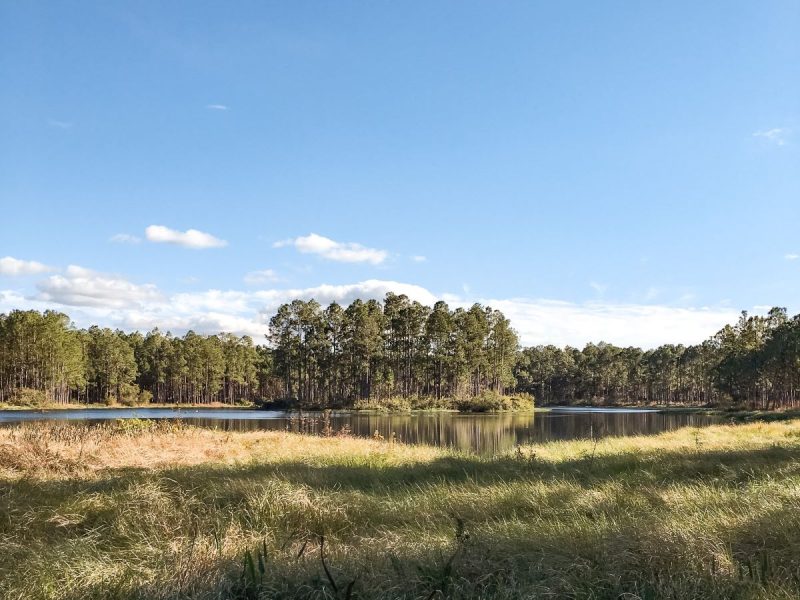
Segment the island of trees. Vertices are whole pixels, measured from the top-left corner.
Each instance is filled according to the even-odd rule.
[[[167,404],[272,403],[301,407],[466,408],[492,410],[530,406],[529,393],[541,403],[583,404],[606,403],[642,404],[733,405],[764,409],[796,407],[800,385],[800,315],[790,318],[784,308],[774,308],[765,316],[743,315],[699,345],[665,345],[650,350],[593,342],[581,349],[548,345],[522,348],[510,321],[499,311],[481,305],[452,309],[442,301],[431,307],[390,292],[382,302],[356,300],[346,307],[333,303],[324,308],[315,301],[296,300],[278,307],[263,343],[228,333],[201,335],[191,331],[180,337],[155,329],[145,334],[97,327],[78,329],[64,313],[15,310],[0,316],[0,404],[35,405],[77,403]]]

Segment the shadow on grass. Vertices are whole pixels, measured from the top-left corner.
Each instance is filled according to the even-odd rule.
[[[778,472],[788,475],[800,473],[800,447],[773,446],[748,450],[663,450],[592,455],[588,452],[574,459],[555,462],[523,457],[482,458],[456,455],[443,457],[430,461],[396,465],[387,464],[385,455],[363,457],[363,464],[343,463],[318,464],[319,458],[312,462],[296,461],[274,463],[256,461],[231,465],[196,465],[155,470],[143,468],[121,468],[103,473],[99,479],[76,478],[59,480],[22,479],[9,483],[0,481],[0,503],[12,487],[15,495],[39,500],[48,505],[54,505],[75,494],[97,494],[121,492],[143,479],[165,478],[181,488],[196,491],[216,481],[258,481],[272,478],[322,491],[328,490],[384,493],[395,488],[445,483],[450,484],[473,483],[479,485],[539,480],[546,483],[555,480],[566,480],[585,487],[593,487],[608,479],[627,484],[644,484],[660,486],[699,481],[712,481],[718,485],[736,485],[771,478]]]
[[[476,523],[467,522],[463,531],[455,526],[451,544],[444,549],[419,543],[401,550],[386,548],[381,551],[335,553],[323,564],[316,546],[299,559],[294,548],[286,552],[271,545],[263,573],[250,580],[246,567],[229,570],[214,586],[200,583],[176,590],[149,585],[111,595],[107,584],[100,583],[87,594],[69,597],[165,599],[170,598],[225,598],[229,600],[254,600],[258,598],[505,598],[667,599],[800,598],[796,547],[800,541],[798,512],[787,507],[768,510],[722,532],[717,541],[730,548],[729,555],[720,559],[715,545],[692,548],[691,543],[675,549],[674,542],[663,539],[658,514],[650,515],[635,525],[557,528],[532,535],[530,530],[471,530]]]
[[[215,478],[250,480],[271,477],[321,490],[352,490],[366,493],[400,487],[442,483],[457,484],[467,482],[482,484],[520,481],[566,479],[584,486],[593,486],[610,479],[624,483],[672,484],[712,479],[716,482],[736,484],[772,477],[776,471],[800,473],[800,448],[773,446],[751,450],[709,451],[663,451],[586,455],[572,460],[549,462],[535,459],[506,457],[483,460],[469,457],[449,456],[428,462],[399,465],[372,464],[319,464],[297,461],[277,463],[252,463],[234,466],[198,466],[165,470],[163,474],[181,484],[190,487]]]
[[[666,598],[791,597],[800,595],[800,573],[794,559],[800,551],[800,507],[772,504],[745,516],[731,515],[731,525],[718,526],[713,543],[705,547],[700,532],[687,531],[688,538],[671,539],[661,520],[676,516],[661,494],[676,484],[704,484],[713,494],[800,475],[800,448],[774,446],[747,450],[671,450],[585,455],[559,462],[510,457],[490,459],[448,455],[429,462],[393,465],[379,454],[342,463],[294,462],[182,467],[162,470],[118,469],[101,475],[101,479],[27,480],[0,483],[0,538],[25,540],[0,559],[0,577],[21,568],[35,556],[64,554],[87,538],[95,539],[93,549],[115,561],[135,536],[172,535],[191,539],[199,533],[213,539],[233,521],[261,536],[279,526],[289,533],[306,526],[307,557],[296,546],[273,540],[267,583],[242,588],[238,566],[227,572],[226,583],[215,592],[204,579],[180,588],[126,585],[119,581],[88,582],[72,598],[255,598],[263,592],[264,597],[344,597],[332,590],[314,547],[314,535],[333,528],[343,533],[332,537],[331,573],[343,587],[355,578],[353,597],[421,597],[505,598],[538,596],[584,598]],[[338,556],[335,548],[363,538],[417,536],[428,535],[416,544],[360,552],[357,546]],[[248,493],[271,484],[308,492],[308,504],[283,502],[279,495],[267,496],[263,505],[253,507]],[[496,483],[499,487],[517,482],[542,484],[537,505],[511,491],[485,497],[475,496]],[[627,495],[604,497],[587,509],[575,495],[583,490],[591,500],[606,483],[621,483]],[[73,503],[82,499],[85,513],[75,526],[44,517],[76,510]],[[116,540],[111,534],[121,519],[141,532]],[[452,519],[461,514],[475,531],[470,539],[460,536]],[[154,498],[142,492],[154,484],[164,494]],[[161,523],[152,524],[153,512],[166,505]],[[450,494],[463,485],[469,493]],[[716,556],[729,553],[728,564]]]

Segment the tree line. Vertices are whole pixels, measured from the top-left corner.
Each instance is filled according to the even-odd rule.
[[[14,402],[21,396],[58,403],[122,403],[126,404],[235,402],[255,399],[268,395],[270,354],[267,348],[255,346],[251,338],[226,334],[203,336],[190,331],[181,338],[155,329],[145,335],[93,326],[87,329],[76,329],[65,314],[53,311],[15,311],[0,316],[0,402]]]
[[[481,305],[451,309],[444,301],[429,306],[389,292],[383,302],[355,300],[346,307],[334,302],[324,308],[315,301],[296,300],[278,307],[263,344],[231,334],[203,335],[190,331],[180,338],[156,329],[145,334],[96,327],[78,330],[64,313],[15,310],[0,316],[0,403],[26,403],[32,399],[57,403],[222,403],[288,401],[301,406],[342,407],[382,402],[394,398],[468,398],[486,394],[533,393],[541,403],[627,403],[734,404],[766,409],[797,406],[800,383],[800,315],[790,318],[784,308],[774,308],[765,316],[743,315],[698,346],[665,345],[649,350],[592,342],[582,349],[551,346],[521,347],[511,323],[501,312]]]
[[[356,300],[345,308],[334,302],[324,309],[315,301],[296,300],[280,307],[270,322],[269,340],[272,351],[274,374],[282,380],[282,395],[315,405],[347,405],[359,400],[419,397],[446,398],[473,397],[487,391],[502,395],[516,388],[514,373],[519,345],[518,338],[507,318],[499,311],[476,304],[468,309],[458,308],[452,311],[444,301],[428,307],[405,296],[388,293],[383,302]]]
[[[800,315],[790,318],[785,308],[775,307],[765,316],[753,316],[743,312],[736,324],[728,325],[701,344],[688,346],[667,344],[650,350],[600,343],[587,345],[581,350],[571,347],[539,346],[522,349],[515,373],[519,387],[532,392],[543,402],[574,404],[606,401],[651,404],[732,405],[761,409],[797,407],[800,400]]]

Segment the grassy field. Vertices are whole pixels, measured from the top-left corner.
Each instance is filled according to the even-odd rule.
[[[526,446],[505,457],[477,458],[435,449],[344,437],[313,437],[277,432],[229,433],[131,420],[94,429],[65,425],[32,425],[0,429],[0,596],[3,600],[113,598],[255,599],[260,598],[798,598],[800,587],[800,421],[688,429],[656,436]]]

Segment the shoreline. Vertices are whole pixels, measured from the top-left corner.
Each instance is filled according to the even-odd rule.
[[[63,404],[40,407],[9,405],[0,405],[0,412],[9,411],[53,412],[75,410],[91,410],[110,411],[163,409],[182,410],[233,410],[238,411],[249,410],[294,413],[304,412],[309,413],[322,413],[329,410],[335,413],[372,414],[379,415],[398,415],[428,413],[432,414],[443,413],[463,415],[502,414],[526,414],[551,412],[551,407],[536,407],[529,409],[517,410],[474,412],[440,408],[432,409],[383,410],[379,408],[369,409],[347,408],[318,408],[308,409],[286,408],[267,408],[256,406],[228,405],[218,404],[160,404],[129,406],[119,405],[114,406],[83,404]]]
[[[115,411],[161,409],[184,410],[218,410],[235,411],[252,410],[279,411],[289,413],[307,412],[312,413],[321,413],[327,410],[338,413],[387,415],[438,414],[471,415],[534,414],[548,413],[560,409],[582,409],[639,410],[656,412],[660,414],[684,414],[723,417],[738,423],[757,421],[782,421],[800,418],[800,409],[791,409],[770,411],[728,408],[717,408],[705,406],[669,406],[653,404],[643,405],[612,404],[594,405],[590,404],[574,405],[553,404],[534,407],[530,409],[498,411],[460,411],[448,408],[430,408],[399,410],[392,410],[377,408],[341,408],[323,409],[267,408],[256,405],[229,405],[220,403],[202,404],[159,404],[132,406],[117,405],[113,406],[85,404],[56,404],[39,407],[0,404],[0,412],[30,411],[35,412],[52,412],[76,410]]]
[[[115,405],[110,406],[101,404],[55,404],[43,406],[24,406],[0,404],[0,411],[55,411],[78,410],[125,410],[148,409],[158,408],[163,409],[197,409],[256,410],[260,408],[255,405],[228,405],[220,403],[202,404],[170,404],[158,403],[160,404],[137,405],[133,406]]]

